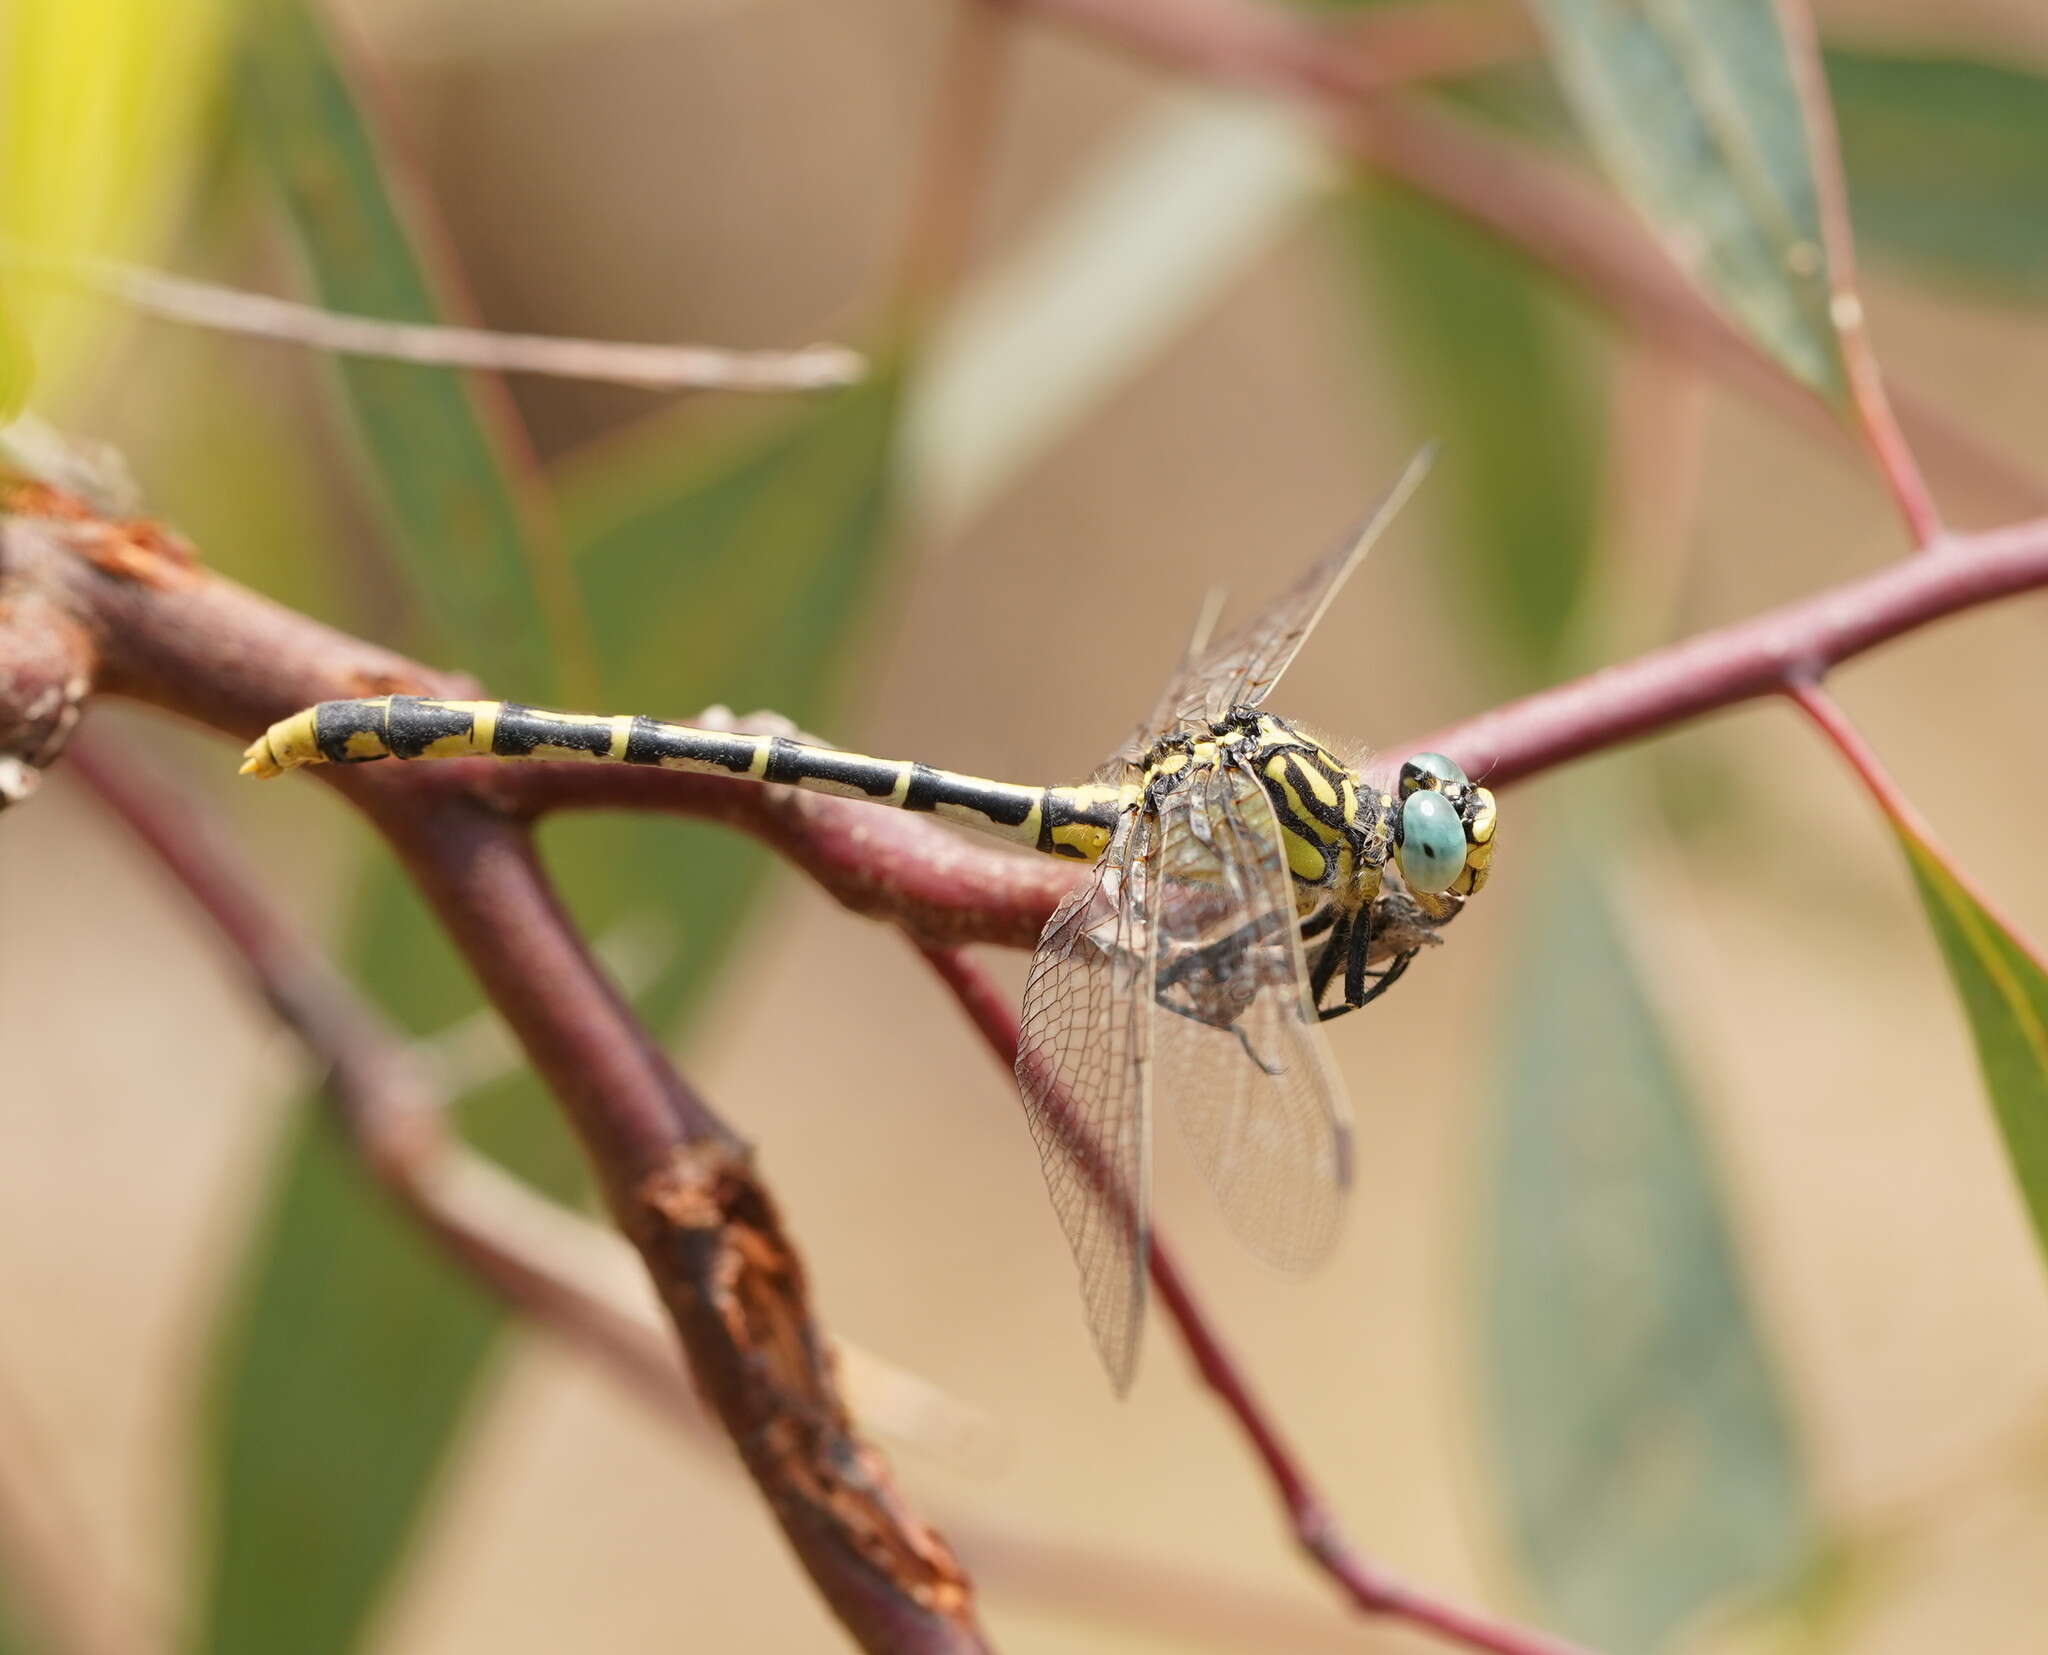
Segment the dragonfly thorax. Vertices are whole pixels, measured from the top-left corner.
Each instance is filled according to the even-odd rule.
[[[1222,766],[1257,782],[1274,812],[1300,912],[1305,915],[1331,899],[1350,911],[1369,904],[1379,891],[1382,871],[1391,852],[1391,798],[1374,791],[1334,753],[1284,719],[1242,707],[1203,734],[1184,733],[1161,740],[1143,760],[1141,788],[1153,801]]]

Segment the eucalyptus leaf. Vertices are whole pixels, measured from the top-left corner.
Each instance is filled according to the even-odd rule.
[[[2048,976],[2037,957],[1979,902],[1930,845],[1907,828],[1894,824],[1916,885],[1968,1021],[1984,1080],[2005,1144],[2007,1155],[2040,1245],[2048,1251]]]
[[[1832,293],[1808,123],[1775,0],[1536,0],[1558,75],[1581,126],[1611,175],[1700,283],[1788,371],[1841,409],[1849,403],[1847,378],[1831,311]]]
[[[1638,975],[1599,871],[1609,845],[1585,833],[1545,848],[1545,892],[1514,975],[1491,1180],[1494,1214],[1487,1250],[1488,1406],[1518,1551],[1565,1629],[1608,1655],[1655,1655],[1699,1613],[1735,1593],[1766,1591],[1793,1574],[1807,1542],[1806,1501],[1787,1423],[1753,1323],[1689,1088]]]
[[[561,547],[544,520],[509,403],[496,383],[445,369],[353,356],[335,362],[355,437],[375,480],[408,596],[424,607],[426,624],[416,641],[495,684],[518,685],[523,699],[545,702],[570,684],[589,692],[588,651]],[[434,322],[445,311],[394,177],[394,162],[308,0],[251,0],[251,28],[240,74],[238,112],[246,141],[268,166],[318,301],[338,311],[401,322]]]

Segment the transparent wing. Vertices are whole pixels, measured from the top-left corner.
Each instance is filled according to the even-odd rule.
[[[1153,1085],[1171,1104],[1233,1230],[1258,1254],[1285,1269],[1304,1270],[1325,1258],[1336,1240],[1350,1178],[1350,1111],[1308,996],[1297,916],[1277,824],[1263,790],[1249,771],[1227,763],[1198,772],[1161,803],[1154,893]]]
[[[1179,667],[1146,720],[1135,727],[1122,745],[1093,773],[1097,780],[1121,780],[1140,764],[1163,733],[1174,726],[1185,683],[1206,652],[1227,596],[1225,588],[1213,587],[1205,594]]]
[[[1148,1227],[1149,1119],[1147,986],[1152,979],[1150,819],[1140,810],[1124,816],[1089,880],[1064,899],[1041,936],[1025,987],[1016,1073],[1050,1194],[1075,1256],[1091,1331],[1118,1395],[1127,1390],[1135,1367],[1144,1307]]]
[[[1394,486],[1347,543],[1309,568],[1295,585],[1242,628],[1190,660],[1162,697],[1153,736],[1210,724],[1225,717],[1235,705],[1259,705],[1276,684],[1339,589],[1426,474],[1434,451],[1425,448],[1413,458]]]

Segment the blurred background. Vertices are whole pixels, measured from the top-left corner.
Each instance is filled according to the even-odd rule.
[[[37,410],[124,453],[149,505],[238,580],[516,695],[684,717],[709,702],[775,707],[843,745],[1031,782],[1085,773],[1150,704],[1209,585],[1259,601],[1332,541],[1428,436],[1444,445],[1436,474],[1303,653],[1278,709],[1345,743],[1387,747],[1569,672],[1854,576],[1905,550],[1883,492],[1853,449],[1667,352],[1433,204],[1347,167],[1298,107],[1230,95],[1028,17],[965,42],[960,7],[925,0],[344,0],[318,25],[296,4],[0,0],[8,236],[385,316],[456,314],[501,329],[764,348],[835,339],[876,353],[876,381],[831,398],[688,396],[530,379],[472,397],[455,378],[180,329],[0,267],[38,350]],[[1492,887],[1390,999],[1331,1032],[1360,1114],[1360,1180],[1340,1256],[1312,1281],[1278,1279],[1234,1247],[1168,1127],[1156,1203],[1212,1306],[1361,1547],[1404,1575],[1622,1651],[2032,1652],[2048,1605],[2048,1321],[2037,1259],[1952,994],[1890,838],[1838,761],[1786,709],[1760,705],[1510,792]],[[312,1110],[305,1065],[162,874],[63,768],[0,832],[0,1459],[34,1526],[75,1521],[138,1648],[443,1655],[479,1649],[835,1649],[843,1644],[722,1446],[681,1432],[571,1353],[505,1322],[359,1180]],[[1127,1403],[1103,1383],[1014,1094],[905,943],[707,828],[600,821],[550,833],[600,850],[577,905],[711,1102],[757,1143],[835,1332],[939,1387],[972,1415],[890,1450],[913,1499],[965,1552],[994,1635],[1010,1651],[1432,1648],[1411,1632],[1356,1625],[1292,1553],[1246,1452],[1157,1324]],[[1896,382],[2023,472],[2048,441],[2048,32],[2027,5],[1822,4],[1876,342]],[[251,874],[430,1043],[475,1139],[557,1193],[578,1188],[577,1156],[364,834],[320,788],[234,786],[227,743],[110,705],[89,721],[232,824]],[[2034,935],[2048,931],[2039,605],[2017,602],[1921,634],[1839,674],[1836,690],[1957,855]],[[1478,128],[1594,176],[1527,46],[1440,95]],[[1930,453],[1935,490],[1964,526],[2021,516],[2027,500]],[[580,588],[587,622],[503,575],[523,555]]]

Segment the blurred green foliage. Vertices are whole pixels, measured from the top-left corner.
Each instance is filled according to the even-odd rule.
[[[150,257],[179,214],[214,109],[238,0],[12,0],[0,8],[0,238],[43,256]],[[58,416],[81,387],[108,365],[95,356],[100,319],[93,310],[41,282],[13,289],[20,324],[34,345],[40,406]]]
[[[1428,504],[1444,521],[1451,604],[1488,625],[1496,648],[1474,653],[1503,662],[1501,693],[1530,689],[1565,667],[1592,562],[1606,431],[1599,382],[1602,359],[1588,322],[1501,243],[1424,199],[1388,186],[1362,183],[1353,193],[1348,211],[1378,322],[1370,336],[1394,343],[1419,427],[1442,445]]]
[[[2015,300],[2048,301],[2048,87],[2048,78],[2020,67],[1981,60],[1883,55],[1835,49],[1825,55],[1856,229],[1868,246],[1937,279],[1964,283],[1975,293]]]
[[[1747,1305],[1688,1084],[1641,986],[1601,872],[1615,847],[1597,825],[1573,821],[1527,857],[1542,859],[1544,889],[1511,976],[1486,1225],[1487,1404],[1517,1540],[1540,1589],[1569,1631],[1611,1655],[1653,1655],[1691,1618],[1733,1590],[1755,1590],[1787,1577],[1799,1564],[1809,1528],[1797,1459]]]

